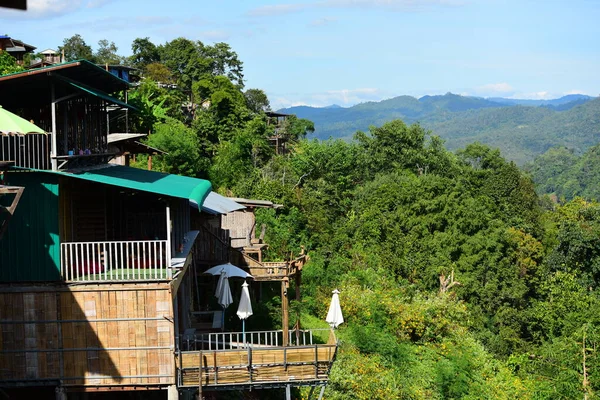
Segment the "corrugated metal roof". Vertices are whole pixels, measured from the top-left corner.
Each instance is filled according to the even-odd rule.
[[[245,208],[246,207],[228,198],[211,191],[204,201],[202,205],[202,210],[210,214],[216,215],[217,214],[224,214]]]
[[[108,135],[108,142],[109,144],[131,139],[135,138],[139,138],[147,136],[147,134],[131,133],[112,133]]]
[[[115,165],[108,164],[94,169],[75,173],[71,172],[45,171],[49,173],[80,179],[152,193],[189,200],[198,204],[203,204],[205,199],[211,191],[211,183],[206,180],[183,176],[163,173]]]
[[[231,200],[241,204],[247,207],[256,207],[275,208],[275,209],[284,207],[280,204],[276,204],[270,201],[264,200],[249,199],[239,198],[230,198]]]
[[[109,95],[97,89],[93,89],[80,84],[77,84],[73,82],[68,82],[68,84],[83,92],[90,94],[96,97],[102,98],[104,100],[109,102],[109,103],[118,105],[122,107],[137,111],[137,108],[113,97],[109,96]]]

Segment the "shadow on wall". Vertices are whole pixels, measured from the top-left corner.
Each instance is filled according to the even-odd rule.
[[[57,385],[62,381],[65,385],[100,384],[119,383],[123,380],[113,361],[109,352],[105,350],[107,344],[101,342],[98,336],[98,324],[92,322],[96,317],[89,311],[91,304],[87,304],[88,310],[84,311],[81,305],[86,303],[86,296],[71,292],[64,284],[30,285],[0,285],[0,335],[0,387],[9,387],[22,383],[34,385]]]

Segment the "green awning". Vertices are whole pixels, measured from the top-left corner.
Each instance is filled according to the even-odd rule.
[[[113,165],[107,165],[106,167],[78,173],[58,172],[54,172],[60,175],[85,180],[162,195],[178,198],[187,199],[201,206],[208,195],[211,191],[211,183],[206,180],[177,175],[167,174],[128,167]]]
[[[77,89],[81,91],[102,99],[112,104],[114,104],[137,111],[137,108],[111,96],[99,90],[88,87],[69,81],[68,84]]]

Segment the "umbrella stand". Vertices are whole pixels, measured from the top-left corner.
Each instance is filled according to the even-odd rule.
[[[242,322],[242,336],[243,342],[244,348],[246,344],[245,331],[245,319],[243,319]]]

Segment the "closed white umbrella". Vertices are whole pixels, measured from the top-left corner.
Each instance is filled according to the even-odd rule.
[[[242,286],[242,291],[240,301],[237,312],[238,317],[242,320],[243,326],[243,339],[245,344],[245,320],[253,314],[248,286],[247,282],[244,282]]]
[[[333,293],[330,305],[326,319],[326,322],[333,328],[335,328],[345,321],[344,320],[339,300],[339,292],[336,288],[332,293]]]

